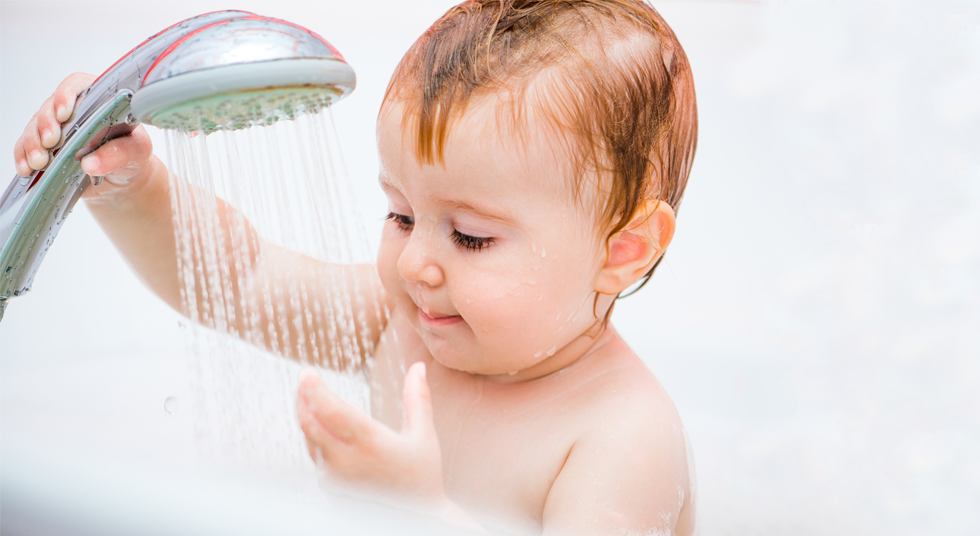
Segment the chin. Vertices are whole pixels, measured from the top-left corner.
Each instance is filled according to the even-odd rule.
[[[465,356],[465,352],[461,352],[456,348],[451,346],[449,342],[444,339],[436,337],[431,338],[423,337],[423,341],[433,359],[438,363],[443,366],[450,369],[471,374],[485,375],[494,374],[499,374],[499,372],[489,370],[485,363],[474,362],[472,359]]]

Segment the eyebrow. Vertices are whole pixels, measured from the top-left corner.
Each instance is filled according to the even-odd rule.
[[[444,202],[446,205],[453,209],[470,212],[482,218],[510,225],[516,224],[516,220],[508,216],[502,215],[485,209],[479,206],[462,201],[454,200]]]
[[[400,191],[396,184],[383,174],[379,174],[379,184],[383,189],[387,188],[396,190]]]

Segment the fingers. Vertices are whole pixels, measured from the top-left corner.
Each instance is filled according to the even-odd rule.
[[[60,83],[53,96],[52,107],[54,112],[54,116],[59,124],[67,121],[73,113],[79,94],[90,86],[96,77],[86,73],[74,73]]]
[[[15,143],[14,154],[15,166],[19,175],[27,176],[34,170],[42,169],[49,163],[50,157],[49,150],[59,145],[62,137],[61,124],[70,118],[76,105],[78,94],[90,85],[94,77],[83,73],[76,73],[63,80],[53,95],[46,100],[28,123],[20,139]]]
[[[47,99],[42,105],[36,116],[37,120],[37,131],[41,146],[45,149],[50,149],[55,147],[61,141],[61,126],[55,117],[54,106],[54,96]]]
[[[322,455],[320,449],[315,441],[307,435],[306,439],[306,443],[309,455],[314,461],[318,466],[323,462]]]
[[[145,129],[140,125],[129,135],[114,139],[104,145],[92,153],[82,158],[81,165],[83,171],[92,176],[104,176],[109,182],[118,186],[132,182],[146,165],[152,155],[152,143]]]
[[[309,453],[327,479],[343,484],[347,490],[353,489],[366,490],[374,496],[393,497],[415,504],[435,503],[444,495],[440,448],[433,424],[429,389],[426,382],[424,365],[418,364],[409,369],[405,382],[406,428],[399,434],[378,423],[331,392],[313,370],[301,372],[297,404],[297,415],[306,438]]]
[[[29,175],[33,170],[28,161],[27,154],[25,150],[23,136],[16,141],[14,149],[14,157],[15,165],[18,175],[24,177]]]
[[[297,416],[301,429],[306,437],[308,450],[312,459],[319,464],[326,458],[324,451],[328,453],[336,451],[346,445],[344,441],[326,429],[319,421],[307,401],[300,398],[297,402]]]
[[[314,371],[308,369],[301,372],[297,403],[297,414],[304,432],[324,447],[331,448],[365,442],[371,439],[374,423],[362,412],[342,399],[328,388]]]
[[[15,162],[25,160],[31,169],[41,169],[47,165],[49,156],[47,151],[41,144],[37,129],[37,114],[29,122],[15,147],[19,147],[21,151],[20,155],[15,152]],[[30,170],[29,172],[22,175],[30,175]]]
[[[421,435],[434,435],[434,425],[432,411],[431,395],[427,381],[425,363],[417,362],[410,367],[406,374],[404,392],[404,414],[405,423],[404,430],[409,434],[417,437]]]

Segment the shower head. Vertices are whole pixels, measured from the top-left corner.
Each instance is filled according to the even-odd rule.
[[[251,15],[212,23],[181,37],[156,58],[144,75],[141,86],[134,94],[132,105],[134,115],[140,121],[163,128],[210,132],[223,129],[231,130],[272,123],[281,119],[293,119],[298,112],[316,112],[349,94],[355,86],[354,72],[332,46],[313,32],[283,21]]]
[[[226,11],[209,13],[180,22],[147,39],[115,63],[81,95],[72,119],[63,125],[64,138],[47,167],[26,177],[15,176],[0,201],[0,320],[9,298],[21,295],[30,289],[35,273],[68,214],[92,180],[80,170],[80,159],[111,139],[130,133],[140,121],[163,128],[204,133],[270,124],[306,112],[315,113],[348,95],[355,88],[355,75],[340,53],[319,35],[294,24],[241,11]]]

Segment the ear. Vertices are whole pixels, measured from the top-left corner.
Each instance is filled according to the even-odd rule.
[[[672,207],[664,201],[651,200],[644,203],[624,230],[612,236],[608,242],[608,257],[597,278],[595,290],[602,294],[617,295],[641,279],[652,267],[670,243],[674,234],[676,222]]]

